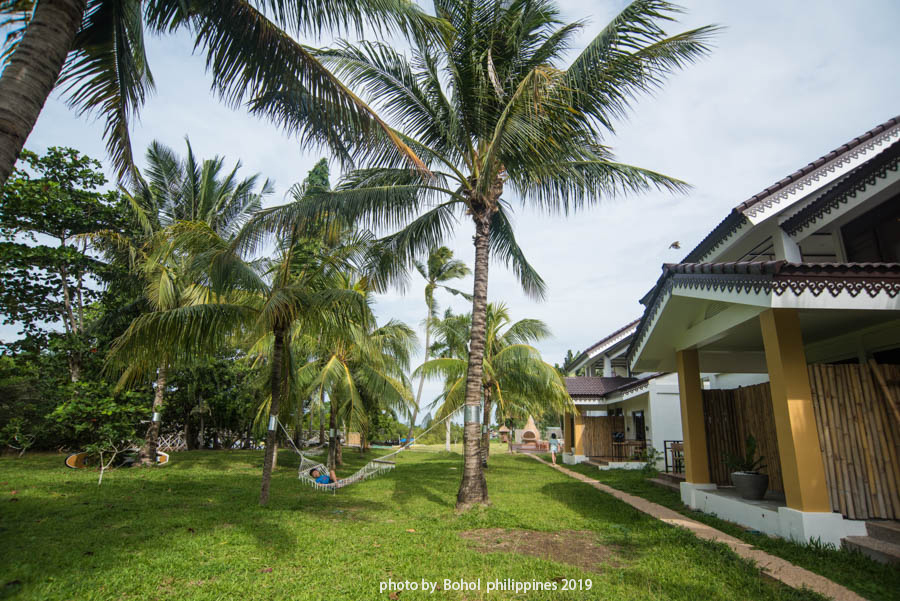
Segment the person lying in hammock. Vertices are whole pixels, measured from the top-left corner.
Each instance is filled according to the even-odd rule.
[[[334,470],[330,470],[328,474],[324,474],[317,468],[312,468],[309,473],[310,477],[312,477],[316,483],[321,484],[331,484],[337,482],[337,478]]]

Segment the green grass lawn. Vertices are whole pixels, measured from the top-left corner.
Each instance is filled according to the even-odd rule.
[[[281,453],[268,508],[257,506],[262,453],[250,451],[174,453],[171,465],[159,468],[133,468],[109,472],[98,488],[96,472],[65,469],[60,455],[0,457],[0,599],[288,599],[292,600],[449,599],[673,599],[694,600],[821,599],[769,580],[722,545],[699,541],[686,531],[660,523],[605,494],[527,458],[495,453],[487,476],[493,505],[458,516],[453,509],[462,464],[459,454],[410,451],[399,456],[397,470],[332,494],[313,491],[296,480],[297,457],[286,451]],[[532,580],[591,579],[591,591],[550,591],[516,595],[485,591],[487,581],[496,579]],[[392,594],[378,591],[382,581],[436,581],[482,579],[481,591]],[[505,552],[484,552],[460,534],[485,527],[531,531],[521,549],[511,547],[501,534],[492,533],[482,544]],[[517,551],[542,551],[555,531],[584,531],[578,536],[596,546],[587,558],[581,543],[568,545],[563,537],[552,560]],[[346,474],[371,458],[346,450]]]
[[[580,464],[566,467],[589,476],[612,487],[641,497],[672,509],[754,545],[758,548],[812,571],[823,575],[873,601],[896,601],[900,596],[900,572],[897,568],[875,562],[858,552],[815,545],[803,545],[763,534],[749,531],[733,523],[722,520],[710,515],[691,510],[683,504],[677,492],[654,485],[640,471],[620,470],[601,471],[592,466]]]

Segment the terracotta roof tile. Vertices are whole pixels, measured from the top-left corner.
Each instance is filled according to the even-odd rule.
[[[565,380],[567,390],[572,397],[599,397],[620,387],[637,381],[637,378],[632,378],[616,376],[617,377],[566,377]]]

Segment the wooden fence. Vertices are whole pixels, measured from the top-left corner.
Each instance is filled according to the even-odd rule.
[[[808,366],[813,405],[832,509],[852,519],[900,519],[900,426],[881,387],[870,366],[856,364],[834,365],[815,364]],[[753,434],[767,465],[765,472],[770,476],[769,490],[784,491],[769,386],[764,384],[727,390],[703,390],[704,412],[711,480],[718,484],[729,484],[729,474],[724,462],[724,454],[742,454],[747,434]],[[879,369],[893,399],[900,399],[900,365],[879,365]]]
[[[607,416],[605,417],[585,417],[582,438],[585,455],[591,457],[604,457],[609,458],[613,457],[612,443],[613,439],[613,432],[625,432],[624,416]]]

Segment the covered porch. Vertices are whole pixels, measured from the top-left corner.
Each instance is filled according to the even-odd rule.
[[[563,461],[570,464],[588,462],[607,467],[633,467],[627,464],[641,461],[639,456],[647,446],[645,440],[626,439],[626,419],[621,410],[602,408],[578,407],[575,413],[567,414],[564,421],[563,436],[564,445]]]
[[[677,371],[679,384],[686,482],[681,485],[682,500],[689,506],[773,535],[805,541],[816,538],[839,545],[844,537],[866,535],[865,519],[900,519],[900,412],[896,405],[900,392],[900,341],[900,265],[803,267],[775,261],[771,263],[668,266],[650,302],[630,355],[633,369]],[[764,501],[745,501],[727,487],[729,475],[722,462],[722,453],[742,450],[745,435],[752,432],[769,467],[770,485]],[[732,390],[705,389],[701,374],[764,374],[769,382]]]

